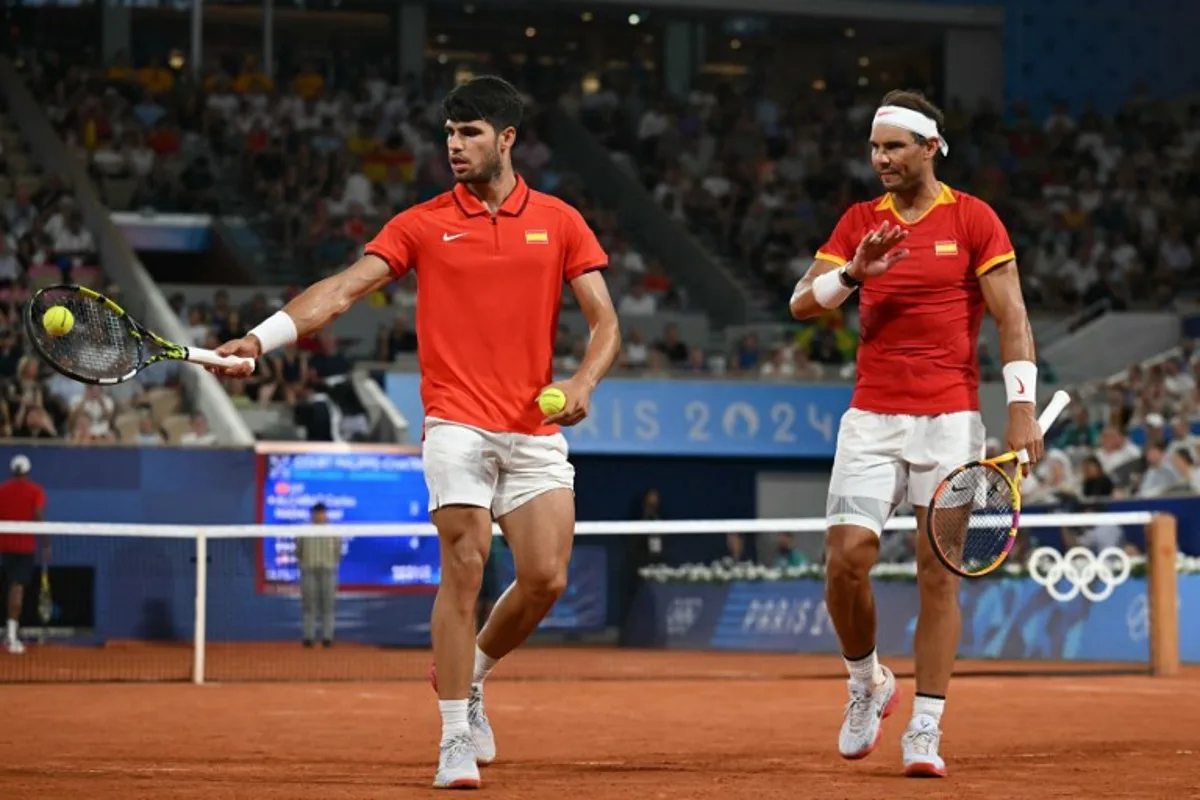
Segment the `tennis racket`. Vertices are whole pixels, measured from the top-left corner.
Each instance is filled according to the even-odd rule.
[[[991,459],[970,462],[955,469],[937,487],[927,511],[927,534],[937,557],[950,572],[963,577],[978,577],[990,573],[1002,564],[1013,547],[1019,529],[1021,465],[1029,462],[1028,452],[1007,452]],[[1044,435],[1070,402],[1069,394],[1059,390],[1037,419]]]
[[[38,613],[43,628],[47,627],[52,618],[53,612],[53,601],[49,576],[47,567],[43,566],[41,569],[40,589],[38,599]]]
[[[57,285],[40,289],[28,302],[24,318],[27,333],[37,353],[58,372],[79,382],[100,385],[114,385],[129,380],[152,364],[168,361],[185,361],[208,366],[231,367],[243,363],[255,364],[253,359],[218,355],[211,350],[175,344],[154,333],[133,318],[112,300],[88,288],[74,285]],[[50,333],[44,319],[47,311],[64,307],[72,315],[73,323],[66,332]]]

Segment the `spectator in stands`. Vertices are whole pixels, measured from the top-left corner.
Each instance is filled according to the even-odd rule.
[[[397,314],[391,330],[381,327],[377,358],[384,362],[392,362],[399,356],[403,354],[412,355],[417,351],[417,338],[406,317],[402,314]]]
[[[1159,442],[1153,442],[1146,445],[1144,456],[1145,470],[1141,477],[1136,493],[1138,497],[1149,498],[1157,497],[1177,491],[1186,486],[1185,479],[1174,468],[1171,462],[1167,460],[1163,445]]]
[[[1094,455],[1089,455],[1083,459],[1081,470],[1082,480],[1080,488],[1080,497],[1086,500],[1091,499],[1106,499],[1112,497],[1114,493],[1114,484],[1111,478],[1106,474],[1099,458]]]
[[[316,637],[316,621],[320,618],[323,647],[329,648],[333,645],[336,613],[336,599],[338,587],[338,573],[343,554],[341,538],[336,536],[304,537],[296,538],[297,559],[300,572],[301,599],[303,630],[303,647],[312,648]],[[313,506],[311,513],[311,525],[326,525],[328,521],[327,508],[322,502]]]
[[[181,445],[190,446],[211,446],[217,443],[217,436],[209,430],[207,419],[203,413],[197,411],[191,415],[191,429],[181,435],[179,441]]]
[[[1131,442],[1123,432],[1115,427],[1104,428],[1100,438],[1100,448],[1095,455],[1104,473],[1111,476],[1117,471],[1137,461],[1141,456],[1141,449]]]
[[[1171,451],[1172,468],[1180,477],[1180,483],[1177,489],[1192,494],[1200,494],[1200,471],[1196,464],[1196,458],[1191,448],[1179,447]]]
[[[87,385],[81,397],[77,398],[70,409],[69,428],[73,441],[80,443],[107,444],[116,442],[113,424],[117,408],[113,398],[107,394],[99,386]]]
[[[157,446],[165,444],[165,440],[152,415],[148,413],[143,413],[139,415],[137,432],[134,439],[134,443],[139,446]]]

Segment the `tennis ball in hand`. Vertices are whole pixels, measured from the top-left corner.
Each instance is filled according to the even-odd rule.
[[[67,335],[72,329],[75,323],[74,317],[71,311],[63,306],[53,306],[44,313],[42,323],[44,328],[49,335],[56,338]]]
[[[566,405],[566,396],[559,388],[550,388],[541,393],[538,398],[538,404],[541,411],[548,417],[555,415],[563,411]]]

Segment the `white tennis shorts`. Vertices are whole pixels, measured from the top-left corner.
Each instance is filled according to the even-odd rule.
[[[827,503],[827,525],[859,525],[880,534],[888,517],[906,498],[913,507],[927,507],[940,480],[963,463],[984,457],[986,435],[981,416],[976,410],[932,416],[886,415],[850,408],[841,419]]]
[[[574,490],[574,469],[567,459],[568,445],[562,433],[542,436],[491,432],[467,425],[426,417],[423,450],[424,471],[429,492],[429,510],[433,511],[445,505],[468,505],[490,509],[494,518],[499,518],[547,491],[562,488]]]

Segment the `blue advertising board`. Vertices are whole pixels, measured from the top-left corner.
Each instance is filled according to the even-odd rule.
[[[1080,596],[1066,603],[1055,601],[1042,586],[1028,579],[1000,579],[964,583],[961,597],[963,625],[959,654],[966,658],[1149,662],[1148,612],[1145,580],[1136,577],[1116,588],[1108,599],[1095,603]],[[824,582],[813,580],[771,582],[740,582],[724,585],[676,583],[644,584],[638,600],[638,614],[654,622],[637,628],[635,645],[679,648],[838,654],[838,641],[824,603]],[[875,588],[878,613],[878,649],[884,655],[911,656],[918,609],[918,591],[914,581],[876,581]],[[1179,576],[1180,618],[1187,621],[1200,607],[1200,575]],[[1182,624],[1180,632],[1181,658],[1187,663],[1200,663],[1200,626]]]
[[[261,501],[262,524],[283,526],[310,522],[312,506],[320,501],[326,505],[330,524],[428,522],[428,494],[420,455],[368,452],[364,453],[273,453],[265,455],[265,471]],[[430,537],[343,537],[343,557],[338,574],[342,588],[436,587],[440,578],[440,563],[437,539]],[[262,579],[269,584],[295,584],[299,578],[293,536],[265,536],[261,541],[263,569]]]
[[[580,454],[641,454],[661,456],[833,457],[839,418],[849,406],[852,388],[839,385],[778,384],[740,381],[661,380],[606,379],[596,390],[588,419],[564,431],[572,452]],[[419,376],[414,373],[388,373],[385,381],[388,396],[417,432],[425,419],[419,393]]]

